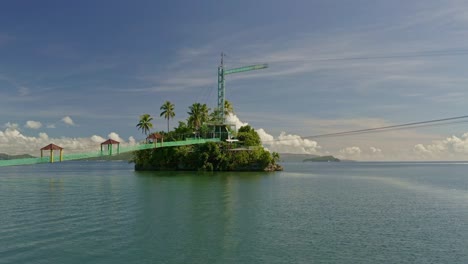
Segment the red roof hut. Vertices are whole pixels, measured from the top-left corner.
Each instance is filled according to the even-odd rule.
[[[55,150],[59,150],[60,152],[60,163],[63,159],[63,148],[54,144],[50,144],[40,149],[41,151],[41,159],[43,156],[43,151],[46,150],[50,150],[50,163],[53,163],[54,161],[54,155],[53,151]]]
[[[161,147],[163,143],[163,136],[161,134],[157,133],[153,133],[151,134],[147,137],[147,141],[148,139],[151,140],[153,143],[154,141],[155,147],[159,138],[161,141]]]
[[[117,141],[112,139],[109,139],[101,143],[101,156],[103,153],[103,146],[106,145],[108,146],[108,154],[111,155],[112,155],[113,145],[116,144],[117,146],[117,154],[119,154],[120,150],[120,142]]]

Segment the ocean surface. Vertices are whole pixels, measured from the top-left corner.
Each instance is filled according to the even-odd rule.
[[[0,167],[0,263],[271,263],[468,263],[468,163],[284,163],[285,171],[273,173],[247,173],[135,172],[132,165],[125,162],[64,162],[28,166]]]

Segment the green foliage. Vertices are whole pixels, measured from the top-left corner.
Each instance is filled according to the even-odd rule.
[[[167,131],[169,134],[169,121],[170,119],[175,117],[175,113],[174,110],[175,106],[169,101],[165,101],[165,102],[160,108],[160,110],[164,110],[160,113],[160,116],[164,116],[165,119],[167,119]]]
[[[215,124],[223,124],[224,122],[224,120],[222,120],[221,113],[222,110],[218,108],[216,108],[210,113],[209,117],[209,121]],[[226,116],[231,113],[234,113],[234,110],[232,104],[227,100],[225,100],[224,103],[224,115]]]
[[[153,129],[153,124],[150,122],[154,119],[148,114],[144,114],[140,116],[140,118],[139,123],[135,126],[139,129],[137,130],[142,130],[142,134],[143,132],[146,136],[150,131],[152,127]]]
[[[224,102],[224,114],[227,115],[231,113],[234,113],[234,109],[233,106],[230,101],[226,100]]]
[[[210,113],[209,117],[209,121],[212,123],[217,124],[222,124],[223,122],[223,120],[221,118],[221,110],[218,108],[216,108]]]
[[[263,170],[274,163],[274,159],[272,155],[262,147],[246,150],[233,150],[229,149],[229,144],[225,142],[211,142],[203,144],[188,146],[160,148],[135,152],[135,156],[134,160],[136,170],[191,170],[214,171],[242,171]]]
[[[206,104],[195,103],[189,107],[190,112],[186,112],[189,114],[188,123],[189,127],[193,128],[197,131],[203,124],[204,123],[209,120],[209,109]]]
[[[179,125],[178,127],[174,129],[174,133],[180,137],[181,139],[185,139],[187,137],[191,137],[189,136],[193,135],[193,129],[188,126],[185,122],[181,121],[179,121]]]
[[[236,137],[249,149],[233,150],[233,145],[226,142],[211,142],[203,144],[186,146],[157,148],[138,151],[134,152],[134,156],[133,160],[136,170],[192,170],[215,171],[246,171],[271,169],[279,159],[278,153],[272,154],[264,149],[261,145],[260,137],[252,127],[248,126],[244,126],[239,129]],[[174,131],[169,131],[169,119],[174,117],[174,105],[167,100],[161,107],[161,114],[168,122],[168,131],[159,133],[164,136],[164,141],[178,141],[193,137],[195,131],[197,135],[205,138],[213,135],[210,127],[204,123],[210,121],[219,124],[224,123],[220,119],[220,109],[216,109],[209,115],[209,109],[206,104],[195,103],[189,107],[187,123],[179,121],[178,127],[174,127]],[[136,126],[146,134],[152,126],[151,122],[152,118],[147,114],[140,116],[140,123]],[[233,112],[233,108],[229,101],[226,100],[224,105],[225,115]],[[224,126],[223,131],[230,128]]]
[[[253,128],[248,125],[240,128],[237,133],[237,138],[246,146],[261,146],[261,142],[260,138],[258,134]]]

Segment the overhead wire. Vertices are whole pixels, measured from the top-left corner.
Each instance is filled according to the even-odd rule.
[[[331,137],[337,137],[350,136],[371,133],[375,133],[392,131],[397,130],[418,128],[422,127],[439,126],[453,124],[463,123],[467,123],[468,120],[461,120],[463,119],[467,119],[468,115],[463,115],[465,116],[460,116],[447,118],[437,119],[407,123],[396,125],[378,127],[363,129],[347,131],[332,133],[321,134],[309,136],[302,136],[301,139],[311,139]],[[263,141],[263,143],[275,142],[280,141],[284,141],[297,140],[295,139],[274,139],[276,140]]]

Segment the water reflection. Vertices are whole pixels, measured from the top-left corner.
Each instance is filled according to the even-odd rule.
[[[196,262],[197,258],[208,262],[233,257],[239,249],[244,238],[239,235],[239,230],[249,222],[253,222],[253,226],[258,225],[256,218],[256,211],[259,207],[259,198],[262,179],[271,175],[267,173],[228,173],[166,172],[139,172],[134,174],[138,177],[138,193],[143,196],[138,200],[143,202],[140,212],[137,216],[137,225],[144,240],[156,241],[156,250],[163,250],[169,245],[174,248],[178,248],[182,251],[177,253],[177,258],[186,262]],[[143,249],[149,252],[155,247]]]

